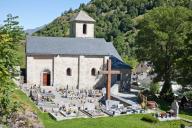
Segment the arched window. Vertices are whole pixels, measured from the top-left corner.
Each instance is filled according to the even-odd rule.
[[[72,74],[71,68],[67,68],[66,72],[67,76],[71,76]]]
[[[94,68],[92,68],[91,73],[92,76],[96,76],[96,69]]]
[[[83,34],[87,34],[87,25],[85,24],[83,24]]]

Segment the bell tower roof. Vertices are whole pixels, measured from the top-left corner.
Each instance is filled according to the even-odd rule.
[[[71,17],[71,23],[72,21],[76,21],[89,22],[94,22],[96,21],[85,12],[82,10],[80,12],[76,14],[72,19]]]

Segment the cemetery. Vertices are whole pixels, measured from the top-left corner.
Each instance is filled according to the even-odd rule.
[[[117,119],[121,119],[125,116],[129,117],[144,117],[144,115],[147,115],[157,120],[163,124],[163,122],[167,123],[176,122],[184,122],[185,125],[187,121],[183,121],[179,116],[180,105],[181,107],[183,102],[183,106],[186,106],[188,99],[185,97],[180,100],[174,100],[169,108],[169,110],[165,111],[162,110],[156,100],[151,99],[150,96],[146,95],[142,89],[138,88],[131,88],[129,93],[118,92],[118,84],[114,84],[113,86],[109,86],[110,84],[109,78],[107,77],[107,86],[99,90],[100,89],[74,89],[67,86],[64,88],[57,88],[50,86],[43,86],[24,84],[18,84],[20,88],[27,96],[31,98],[31,99],[42,112],[48,113],[48,116],[54,119],[56,121],[61,123],[59,124],[64,124],[63,120],[64,121],[68,121],[72,119],[77,119],[81,120],[83,119],[87,120],[90,118],[96,118],[100,121],[100,117],[105,117]],[[49,124],[50,128],[52,126]],[[131,118],[128,119],[131,121]]]
[[[185,96],[180,100],[174,100],[168,110],[162,110],[156,100],[151,99],[149,95],[146,95],[145,91],[141,88],[131,87],[129,92],[119,92],[119,84],[114,84],[113,86],[109,86],[111,81],[110,82],[111,77],[109,72],[113,73],[113,71],[106,71],[101,72],[107,74],[107,85],[101,89],[74,89],[67,86],[62,88],[56,88],[52,86],[44,86],[28,84],[24,83],[25,84],[18,84],[20,88],[36,105],[40,109],[42,113],[48,113],[48,117],[62,124],[64,120],[65,121],[73,119],[80,119],[80,120],[84,119],[95,118],[99,119],[103,117],[114,118],[114,119],[118,118],[122,118],[125,116],[143,117],[142,120],[146,115],[153,119],[151,120],[156,120],[163,123],[168,121],[177,122],[190,122],[187,120],[183,121],[179,116],[180,107],[185,106],[183,107],[189,106],[189,101]],[[143,76],[137,79],[145,79],[147,76]]]
[[[46,88],[34,86],[33,87],[29,87],[29,86],[24,84],[23,86],[22,84],[22,89],[37,105],[41,110],[45,112],[49,112],[51,116],[52,116],[58,121],[67,119],[78,118],[86,118],[90,117],[93,118],[105,116],[114,116],[122,114],[135,113],[140,110],[133,109],[132,111],[131,106],[126,107],[122,104],[120,104],[120,101],[110,100],[106,100],[106,104],[105,102],[103,105],[104,100],[103,99],[104,94],[103,94],[102,90],[72,90],[62,89]]]
[[[165,112],[160,111],[156,102],[154,101],[147,101],[147,98],[145,96],[138,92],[139,98],[133,93],[126,94],[113,92],[113,87],[111,90],[110,99],[106,99],[107,94],[106,93],[106,87],[101,90],[82,90],[74,89],[70,90],[66,88],[59,89],[52,87],[35,86],[30,86],[26,84],[22,84],[20,87],[23,92],[32,99],[39,109],[44,112],[48,112],[51,117],[58,121],[77,118],[94,118],[111,116],[115,116],[135,114],[144,114],[151,113],[152,116],[156,118],[160,121],[179,120],[181,119],[178,116],[179,110],[179,106],[177,101],[173,102],[169,111]],[[140,97],[143,101],[139,102],[138,98],[139,100]]]
[[[102,98],[105,94],[105,89],[99,91],[97,90],[88,91],[82,90],[81,91],[75,90],[71,90],[67,92],[66,89],[60,89],[48,88],[36,86],[32,88],[28,85],[24,84],[20,86],[21,90],[30,97],[30,90],[34,93],[32,100],[36,105],[39,109],[36,111],[39,118],[42,119],[45,126],[49,128],[54,127],[63,127],[61,126],[70,127],[91,127],[95,128],[100,127],[101,124],[103,128],[110,126],[108,124],[115,125],[111,127],[119,126],[123,128],[128,125],[131,127],[135,127],[135,126],[147,128],[151,126],[151,125],[157,128],[163,127],[168,128],[172,126],[171,128],[177,128],[181,122],[186,125],[190,127],[190,123],[186,123],[185,121],[180,120],[179,115],[175,115],[174,110],[179,111],[177,104],[174,103],[168,111],[163,111],[159,109],[154,108],[150,109],[142,108],[139,102],[135,102],[135,100],[132,100],[132,105],[128,105],[121,100],[131,99],[135,98],[133,94],[124,94],[120,93],[115,95],[111,91],[111,100],[105,100],[102,103]],[[145,115],[149,115],[159,120],[158,124],[146,123],[140,120]],[[39,95],[36,95],[36,90]],[[98,125],[96,122],[100,122]],[[97,125],[92,125],[96,123]],[[83,123],[87,123],[86,125]],[[131,103],[130,101],[127,102]]]
[[[86,1],[82,0],[80,5],[77,0],[74,4],[65,1],[60,3],[47,1],[45,2],[26,3],[23,1],[10,4],[10,2],[2,2],[1,13],[7,13],[7,18],[0,25],[0,87],[0,127],[23,128],[88,128],[186,128],[192,127],[192,65],[191,51],[192,37],[192,19],[192,0],[167,1],[161,0],[138,1],[130,0],[90,0]],[[59,16],[57,12],[63,10]],[[52,17],[56,18],[50,22]],[[67,12],[66,8],[70,8]]]

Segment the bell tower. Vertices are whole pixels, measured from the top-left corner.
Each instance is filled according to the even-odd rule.
[[[70,33],[71,37],[82,38],[94,38],[94,26],[95,20],[92,18],[85,12],[81,10],[76,16],[72,18],[70,22],[71,26],[71,31]]]

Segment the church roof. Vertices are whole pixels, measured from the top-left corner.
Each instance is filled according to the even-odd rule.
[[[114,56],[110,56],[110,58],[112,62],[112,69],[131,69],[133,68],[129,65],[125,63],[121,60],[120,60]]]
[[[27,39],[26,50],[26,54],[29,55],[59,55],[57,54],[64,55],[105,55],[114,56],[120,60],[122,59],[111,42],[106,42],[105,39],[101,38],[76,38],[56,37],[42,37],[32,36],[28,36]]]
[[[96,21],[92,18],[85,12],[81,10],[81,11],[74,16],[71,20],[72,21],[85,21],[90,22],[94,22]]]

